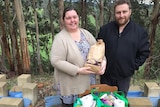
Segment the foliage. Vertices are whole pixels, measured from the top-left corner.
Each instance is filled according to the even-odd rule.
[[[96,27],[94,22],[96,21],[94,20],[93,16],[89,16],[88,19],[87,23],[88,21],[87,26],[87,30],[91,32],[92,33],[94,37],[98,36],[94,34],[96,34]]]
[[[54,32],[55,34],[60,31],[59,30],[59,19],[58,15],[59,13],[58,0],[51,0],[52,10],[53,19],[53,23],[51,24],[50,25],[49,13],[48,0],[37,0],[36,3],[36,8],[38,20],[39,32],[40,54],[44,71],[48,73],[53,71],[53,67],[50,64],[49,58],[49,54],[52,42],[51,26],[55,27],[54,28]],[[30,1],[22,0],[23,10],[25,18],[27,37],[31,62],[31,70],[33,74],[38,74],[37,53],[36,55],[37,50],[36,33],[34,14],[33,5],[32,0]],[[140,4],[139,5],[138,0],[131,0],[132,6],[132,19],[136,22],[145,27],[148,29],[151,21],[150,18],[150,13],[152,10],[153,5]],[[99,26],[100,18],[99,20],[100,13],[98,1],[100,0],[89,0],[87,3],[87,20],[86,29],[89,30],[96,38],[100,25]],[[159,47],[160,49],[160,36],[159,38],[160,32],[160,28],[158,28],[156,34],[155,45],[154,50],[153,61],[151,70],[150,74],[150,78],[158,78],[160,75],[159,69],[160,67],[159,59],[160,59],[159,53],[160,53]],[[115,0],[104,0],[104,23],[108,23],[110,21],[113,7],[113,1]],[[6,29],[7,40],[11,42],[11,38],[9,35],[9,25],[6,16],[5,0],[1,0],[0,3],[0,7],[1,11],[3,14],[4,22],[6,26],[5,31]],[[10,20],[13,20],[14,28],[17,35],[18,40],[18,42],[20,38],[16,20],[14,18],[15,11],[14,9],[14,5],[13,1],[10,1]],[[79,15],[81,15],[81,4],[80,6],[81,1],[79,0],[72,2],[74,0],[64,0],[64,7],[69,6],[74,6],[78,11]],[[144,77],[143,76],[144,70],[144,66],[142,66],[136,73],[134,77],[135,79]],[[83,16],[80,16],[80,20],[81,18]],[[8,65],[7,68],[9,68]]]
[[[135,1],[131,1],[132,5],[132,19],[136,22],[142,26],[147,27],[146,25],[148,24],[147,21],[148,19],[149,21],[148,16],[148,6],[144,4],[139,5],[138,1],[134,0]]]
[[[158,79],[160,76],[160,61],[159,63],[160,57],[160,53],[159,55],[160,51],[159,48],[160,50],[160,35],[159,37],[160,33],[160,27],[158,27],[157,32],[156,34],[159,36],[156,36],[154,44],[154,48],[153,53],[154,53],[153,58],[151,70],[150,75],[150,79],[156,79],[154,78]]]

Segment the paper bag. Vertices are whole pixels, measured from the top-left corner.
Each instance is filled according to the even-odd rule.
[[[91,70],[95,72],[96,72],[100,71],[101,67],[101,62],[103,61],[105,54],[105,45],[102,39],[100,39],[96,42],[97,43],[91,46],[88,54],[87,59],[84,65],[86,67],[91,67]]]

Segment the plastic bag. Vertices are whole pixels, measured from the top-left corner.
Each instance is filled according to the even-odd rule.
[[[93,100],[93,96],[90,94],[87,95],[80,98],[77,98],[75,104],[74,102],[74,107],[96,107],[96,102],[97,101]]]
[[[113,103],[113,104],[111,104],[110,106],[109,102],[107,102],[109,104],[105,104],[101,99],[102,96],[106,94],[108,95],[112,94],[110,95],[114,95],[112,96],[116,98],[117,99],[112,98],[115,100],[118,99],[123,101],[124,102],[124,106],[127,107],[128,107],[128,100],[125,96],[123,92],[119,91],[111,92],[98,92],[96,95],[92,89],[92,95],[93,97],[96,102],[96,107],[114,107],[114,103],[114,101],[112,102],[110,102],[111,103]]]

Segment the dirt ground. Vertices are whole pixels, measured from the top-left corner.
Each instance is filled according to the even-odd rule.
[[[37,104],[33,107],[45,107],[45,102],[44,98],[46,97],[55,95],[55,91],[53,87],[54,82],[54,78],[53,74],[45,74],[41,75],[32,75],[31,78],[31,82],[33,83],[37,83],[38,89],[38,97]],[[15,77],[11,77],[7,79],[8,84],[8,88],[9,90],[15,86],[17,86],[17,77],[19,76],[13,76]],[[97,81],[99,81],[99,77],[97,77]],[[62,107],[60,106],[55,106],[58,107]]]
[[[55,91],[53,87],[54,81],[53,74],[44,74],[42,75],[32,75],[31,78],[31,82],[33,83],[37,83],[38,89],[38,97],[37,104],[33,107],[45,107],[45,102],[44,98],[46,97],[55,95]],[[8,87],[10,90],[13,86],[17,86],[17,77],[13,77],[11,79],[10,77],[7,81],[8,83]],[[99,84],[99,78],[97,75],[97,81]],[[60,106],[54,106],[57,107],[62,107]],[[29,106],[32,107],[34,106]]]
[[[33,107],[45,107],[45,103],[44,99],[45,97],[55,95],[55,90],[53,88],[53,79],[54,81],[53,76],[53,74],[45,74],[43,75],[32,75],[31,78],[31,82],[33,83],[37,83],[38,89],[38,97],[37,104]],[[8,89],[10,90],[14,87],[17,86],[17,77],[19,76],[13,76],[15,77],[8,78],[7,81],[8,85]],[[32,107],[31,105],[30,107]]]

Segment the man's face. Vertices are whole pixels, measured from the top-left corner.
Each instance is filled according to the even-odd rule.
[[[119,25],[120,26],[126,25],[128,22],[130,18],[131,14],[131,10],[128,5],[129,4],[120,4],[122,5],[117,5],[115,8],[115,19],[116,21]]]

